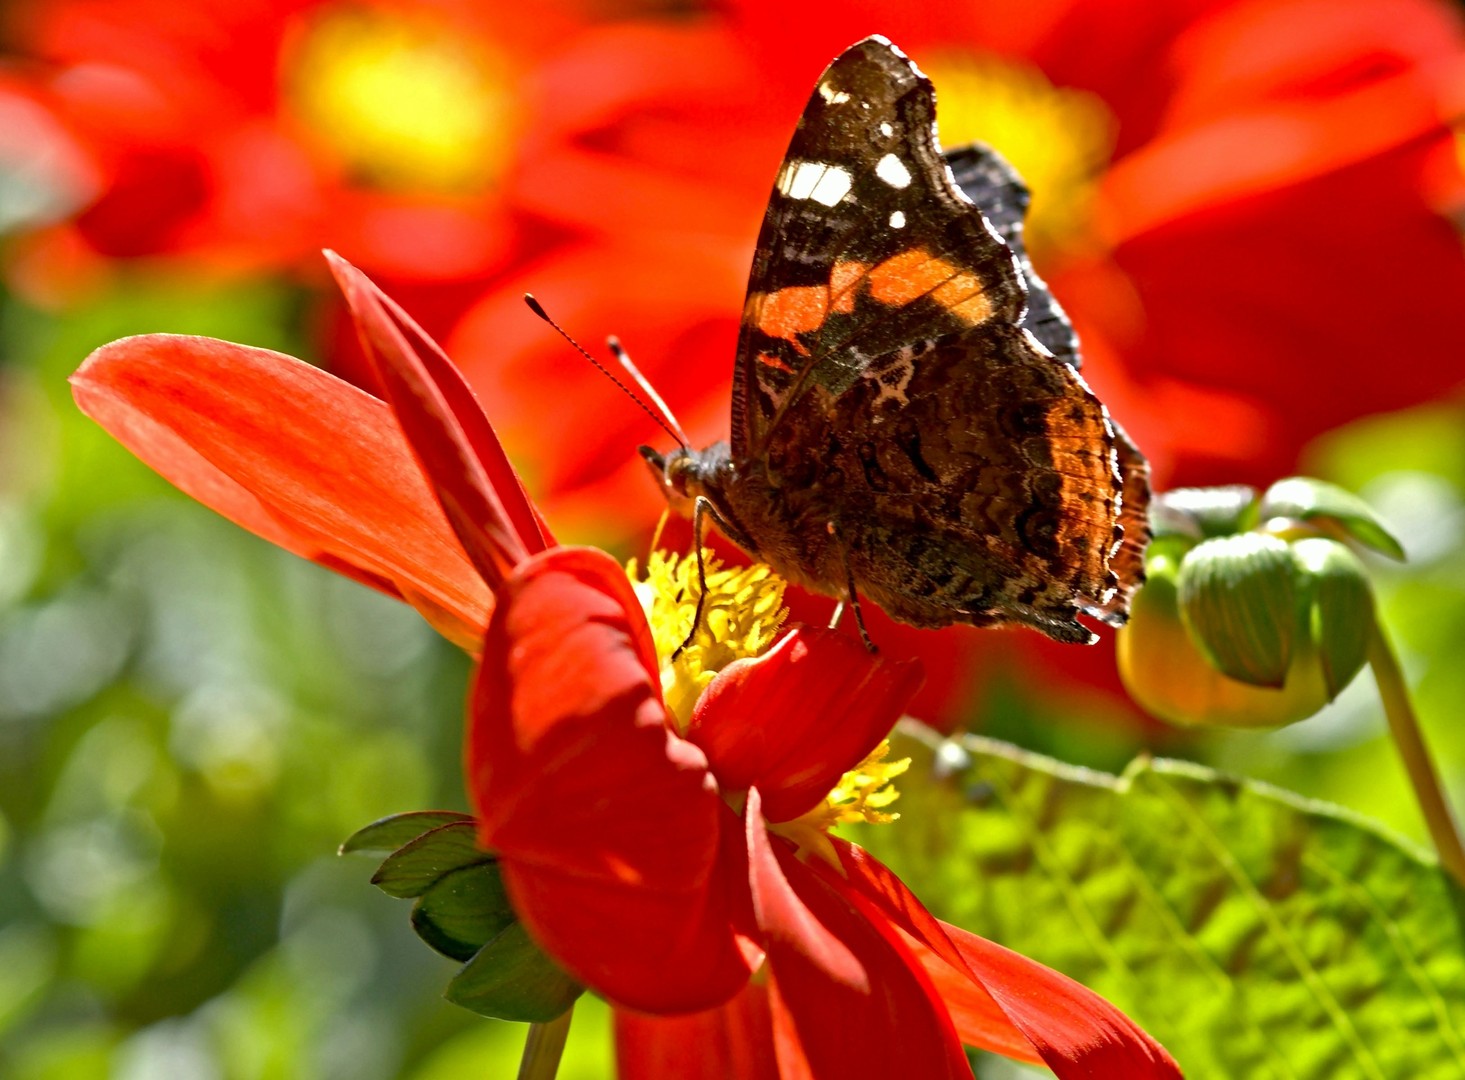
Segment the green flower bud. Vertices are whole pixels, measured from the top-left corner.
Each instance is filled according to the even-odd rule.
[[[1136,701],[1154,715],[1179,725],[1269,728],[1306,719],[1338,695],[1362,667],[1374,613],[1372,592],[1364,565],[1338,537],[1347,537],[1401,558],[1403,550],[1359,499],[1328,484],[1296,477],[1276,484],[1259,499],[1249,488],[1187,489],[1157,498],[1155,537],[1146,558],[1147,583],[1132,601],[1130,620],[1117,639],[1121,678]]]

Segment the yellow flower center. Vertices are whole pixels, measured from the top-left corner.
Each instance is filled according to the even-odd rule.
[[[759,656],[773,644],[788,612],[783,605],[784,582],[761,564],[735,569],[726,569],[710,551],[703,551],[707,592],[702,617],[690,642],[672,659],[691,631],[700,589],[696,558],[654,551],[648,560],[644,580],[640,580],[635,559],[627,570],[648,616],[661,666],[663,698],[684,732],[698,698],[717,673],[738,658]]]
[[[1020,61],[966,52],[938,53],[921,64],[937,87],[941,143],[950,149],[977,140],[991,145],[1013,164],[1033,194],[1025,237],[1039,267],[1054,260],[1055,253],[1085,246],[1091,204],[1097,180],[1112,154],[1118,124],[1101,98],[1086,91],[1054,86],[1037,67]]]
[[[485,53],[483,42],[427,15],[343,6],[329,8],[306,29],[286,58],[284,80],[287,98],[315,141],[368,182],[387,189],[451,193],[473,190],[492,182],[505,167],[516,127],[512,87],[504,80],[501,58]]]

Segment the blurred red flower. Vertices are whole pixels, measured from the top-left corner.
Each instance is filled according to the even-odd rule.
[[[179,5],[160,0],[49,0],[12,11],[12,97],[42,104],[69,136],[73,163],[52,182],[71,181],[73,213],[29,238],[18,258],[21,278],[62,264],[72,274],[88,262],[161,256],[226,270],[315,270],[315,252],[327,244],[398,282],[477,279],[554,241],[555,231],[512,211],[515,172],[543,146],[541,119],[566,107],[538,77],[538,67],[582,30],[587,16],[574,0],[529,6],[485,5],[462,0],[214,0]]]
[[[1029,233],[1035,261],[1079,326],[1091,382],[1153,461],[1158,483],[1267,482],[1294,469],[1299,450],[1312,436],[1362,414],[1414,404],[1465,384],[1465,262],[1458,233],[1442,213],[1465,202],[1452,122],[1465,106],[1465,40],[1456,11],[1434,0],[1281,0],[1029,4],[1011,0],[930,10],[878,0],[801,5],[735,0],[718,20],[652,34],[590,33],[545,70],[551,84],[601,86],[610,67],[636,74],[604,93],[585,93],[579,110],[553,119],[553,148],[526,165],[524,197],[538,214],[599,237],[522,269],[469,313],[449,345],[505,417],[504,435],[577,519],[605,506],[655,506],[638,461],[624,448],[658,438],[635,409],[616,409],[603,382],[515,308],[519,291],[531,288],[572,329],[619,332],[696,439],[724,437],[737,317],[765,198],[800,107],[822,65],[853,40],[877,30],[905,48],[936,82],[942,142],[991,141],[1013,161],[1035,190]],[[567,436],[558,441],[543,438],[545,415]]]
[[[963,1042],[1050,1066],[1062,1077],[1179,1077],[1169,1055],[1109,1004],[1057,973],[934,919],[890,872],[857,847],[830,837],[826,795],[881,742],[919,682],[918,665],[878,659],[834,631],[795,630],[764,655],[726,663],[683,719],[669,709],[652,629],[625,571],[601,550],[554,545],[466,385],[439,349],[357,270],[332,261],[390,406],[292,358],[217,341],[159,335],[127,339],[99,349],[72,378],[78,403],[123,443],[186,491],[271,540],[407,600],[465,644],[486,631],[470,710],[466,770],[483,843],[497,853],[511,899],[534,939],[572,974],[625,1009],[623,1067],[706,1057],[708,1046],[687,1047],[682,1020],[660,1030],[647,1015],[727,1008],[729,1021],[766,992],[766,1023],[743,1028],[744,1052],[786,1078],[886,1068],[924,1077],[968,1075]]]

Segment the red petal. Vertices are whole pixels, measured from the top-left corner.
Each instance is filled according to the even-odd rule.
[[[392,317],[385,297],[363,274],[329,251],[328,260],[351,309],[363,347],[371,359],[397,417],[466,552],[492,589],[533,549],[541,551],[544,545],[536,519],[476,400],[446,358],[415,324],[409,324],[422,349],[415,348],[402,324]],[[487,446],[500,473],[495,487],[479,449]],[[509,515],[503,496],[522,504],[517,519]]]
[[[394,300],[357,271],[359,278],[382,304],[413,347],[425,370],[451,409],[485,471],[490,484],[502,502],[514,529],[532,554],[556,543],[546,523],[530,498],[467,379],[438,343]],[[333,267],[348,268],[349,264],[331,254]]]
[[[474,691],[467,748],[467,776],[484,846],[500,853],[511,899],[533,937],[572,974],[617,1003],[648,1012],[694,1012],[726,1001],[746,983],[751,967],[739,950],[735,923],[746,926],[746,869],[737,820],[718,796],[700,750],[669,732],[651,634],[623,569],[598,549],[553,548],[522,563],[503,585]]]
[[[857,904],[833,890],[782,842],[770,839],[762,813],[758,788],[749,791],[746,822],[753,901],[767,951],[776,1045],[782,1077],[907,1076],[938,1080],[943,1077],[971,1078],[970,1068],[948,1014],[919,961],[886,920],[872,922]]]
[[[869,904],[917,942],[920,958],[941,990],[965,1043],[1031,1061],[1033,1049],[1062,1080],[1142,1080],[1147,1077],[1180,1078],[1180,1069],[1163,1048],[1112,1004],[1064,974],[933,917],[893,872],[858,846],[835,840],[846,876],[827,871],[821,876],[836,890]],[[990,1009],[993,1001],[1006,1017],[1005,1024]],[[1014,1029],[1030,1046],[1013,1039]]]
[[[195,336],[149,335],[116,341],[95,351],[70,379],[78,406],[139,458],[192,497],[271,542],[411,602],[445,635],[464,647],[478,648],[491,604],[490,595],[449,528],[386,404],[300,360],[269,351]]]
[[[798,627],[760,658],[735,662],[720,672],[698,701],[687,735],[703,749],[723,791],[760,790],[767,821],[790,821],[809,810],[828,794],[844,773],[859,763],[885,738],[920,685],[922,677],[919,661],[892,661],[872,655],[852,638],[829,630]]]
[[[642,1080],[781,1080],[774,1052],[768,987],[751,980],[737,996],[718,1008],[680,1017],[651,1017],[623,1010],[615,1011],[615,1030],[617,1075]]]

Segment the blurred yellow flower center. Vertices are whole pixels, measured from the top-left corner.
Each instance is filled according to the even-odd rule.
[[[691,641],[673,661],[672,656],[691,631],[700,589],[696,558],[656,551],[648,559],[643,580],[633,559],[627,570],[648,617],[661,666],[663,698],[684,732],[698,698],[717,673],[738,658],[759,656],[772,645],[788,613],[783,606],[784,582],[761,564],[735,569],[726,569],[710,551],[704,549],[707,595],[702,617]]]
[[[483,42],[426,15],[343,7],[329,9],[307,29],[285,64],[285,88],[297,114],[317,141],[368,182],[388,189],[445,192],[468,191],[492,182],[504,168],[514,136],[513,88],[504,81],[494,57],[483,52]]]
[[[1083,244],[1097,178],[1111,158],[1118,122],[1103,101],[1091,92],[1054,86],[1037,67],[1020,61],[964,52],[946,52],[922,60],[922,66],[937,87],[939,131],[943,147],[954,148],[976,140],[992,145],[1015,167],[1033,193],[1025,236],[1039,269],[1058,252]]]
[[[846,773],[822,803],[794,821],[772,825],[771,830],[793,841],[801,857],[820,856],[837,868],[839,861],[828,836],[829,831],[840,824],[859,822],[885,824],[896,820],[900,815],[885,810],[900,796],[892,781],[908,770],[911,763],[910,757],[887,762],[890,746],[887,739],[855,768]]]

